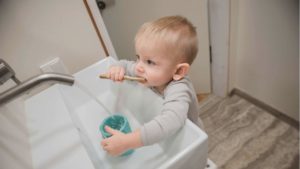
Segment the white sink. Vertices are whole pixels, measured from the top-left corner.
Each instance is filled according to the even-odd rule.
[[[162,100],[155,93],[135,82],[131,82],[115,83],[109,80],[103,79],[99,79],[98,75],[105,72],[114,60],[111,58],[107,58],[75,74],[76,82],[74,86],[55,85],[32,97],[25,102],[28,122],[28,129],[30,133],[30,142],[32,149],[33,166],[36,168],[54,168],[61,169],[66,168],[79,169],[83,168],[124,169],[152,169],[163,168],[178,169],[183,168],[194,169],[204,169],[206,164],[208,143],[207,142],[207,135],[200,129],[188,120],[183,128],[173,136],[157,144],[137,149],[130,156],[112,157],[106,154],[102,149],[100,145],[102,137],[99,131],[99,126],[104,118],[110,115],[109,111],[113,113],[121,113],[127,117],[133,130],[154,117],[160,111],[162,104]],[[96,102],[95,97],[99,100],[101,104]]]

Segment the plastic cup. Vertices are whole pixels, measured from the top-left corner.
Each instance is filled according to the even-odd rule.
[[[128,133],[132,132],[131,128],[128,121],[126,117],[121,115],[113,115],[106,118],[105,118],[99,127],[99,129],[104,139],[105,138],[111,137],[111,134],[109,133],[105,130],[105,126],[108,126],[112,128],[113,129],[120,131],[124,133]],[[131,154],[135,150],[131,149],[121,154],[121,156],[125,156]]]

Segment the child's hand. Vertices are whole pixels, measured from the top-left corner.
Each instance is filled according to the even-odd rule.
[[[108,74],[110,79],[116,81],[123,81],[125,73],[125,71],[124,67],[120,66],[114,66],[110,67]]]
[[[120,155],[121,154],[130,148],[127,143],[126,134],[123,133],[119,131],[113,129],[107,126],[105,126],[105,130],[109,133],[113,135],[112,136],[101,141],[101,144],[104,150],[108,152],[110,154],[114,156]]]

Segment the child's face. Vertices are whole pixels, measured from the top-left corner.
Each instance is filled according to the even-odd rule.
[[[173,75],[175,74],[176,70],[177,61],[175,61],[171,55],[173,51],[168,51],[161,45],[157,44],[155,45],[150,45],[148,46],[153,46],[148,48],[144,47],[140,47],[136,45],[137,60],[137,64],[135,70],[136,74],[141,77],[145,78],[147,80],[145,84],[147,86],[156,87],[159,91],[163,91],[167,84],[173,79]]]

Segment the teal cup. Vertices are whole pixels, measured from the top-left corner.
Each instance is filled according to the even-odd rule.
[[[105,118],[99,127],[99,129],[101,133],[103,138],[106,138],[111,137],[111,134],[109,133],[105,130],[105,126],[108,126],[112,128],[113,129],[120,131],[124,133],[128,133],[132,132],[131,128],[128,121],[126,117],[121,115],[113,115],[106,118]],[[127,151],[122,154],[121,155],[121,156],[125,156],[130,154],[133,153],[134,150],[132,149]]]

